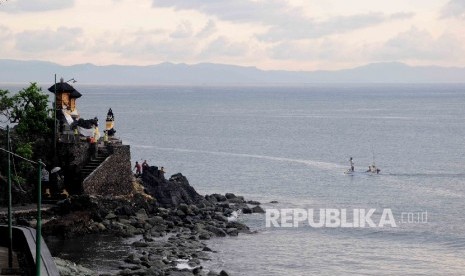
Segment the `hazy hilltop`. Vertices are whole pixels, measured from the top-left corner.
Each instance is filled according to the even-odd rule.
[[[337,83],[458,83],[465,82],[465,68],[451,67],[427,66],[416,67],[394,62],[388,63],[374,63],[355,68],[335,71],[307,71],[261,70],[254,67],[247,67],[221,64],[203,63],[191,65],[183,64],[164,63],[147,66],[132,66],[120,65],[98,66],[89,63],[66,66],[44,61],[25,61],[0,59],[0,83],[20,83],[29,82],[52,83],[55,73],[58,79],[62,76],[69,78],[75,77],[80,83],[99,84],[130,84],[134,85],[179,84],[242,84],[247,85],[276,84]]]

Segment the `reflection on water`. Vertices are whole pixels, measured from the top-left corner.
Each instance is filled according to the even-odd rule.
[[[129,240],[109,235],[97,235],[93,234],[80,237],[63,240],[55,237],[47,237],[46,240],[48,246],[53,256],[72,261],[100,273],[114,273],[118,271],[117,268],[122,264],[123,260],[131,250]]]

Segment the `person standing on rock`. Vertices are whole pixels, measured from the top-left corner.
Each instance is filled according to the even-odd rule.
[[[144,160],[144,162],[142,164],[142,174],[144,174],[147,170],[149,167],[149,166],[146,160]]]
[[[160,172],[160,176],[162,179],[166,179],[164,177],[165,171],[164,167],[161,167]]]
[[[136,161],[134,169],[136,169],[136,177],[139,177],[141,174],[141,165],[137,162],[139,161]]]

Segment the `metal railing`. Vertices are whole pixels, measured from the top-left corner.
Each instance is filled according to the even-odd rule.
[[[8,154],[8,237],[8,265],[11,269],[13,265],[13,251],[12,218],[12,205],[11,164],[11,156],[17,157],[38,167],[38,173],[37,196],[37,214],[36,237],[36,275],[41,276],[41,231],[42,223],[41,218],[42,186],[42,166],[46,166],[40,159],[37,161],[33,161],[23,157],[10,151],[10,130],[8,125],[6,129],[7,133],[7,149],[0,148],[0,150]]]

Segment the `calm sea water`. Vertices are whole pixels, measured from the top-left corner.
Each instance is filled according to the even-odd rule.
[[[463,275],[465,270],[465,85],[317,85],[301,87],[157,87],[87,86],[75,84],[84,97],[77,101],[82,117],[92,118],[97,115],[102,123],[110,106],[115,114],[117,135],[131,146],[133,161],[146,159],[150,165],[164,166],[170,175],[181,171],[200,194],[232,192],[264,203],[263,208],[295,208],[378,209],[373,221],[379,221],[379,212],[385,208],[392,209],[398,227],[372,228],[313,228],[306,225],[296,228],[265,228],[265,215],[242,216],[238,218],[257,230],[257,234],[228,238],[215,239],[209,245],[218,252],[206,266],[216,270],[224,269],[235,275]],[[353,176],[344,175],[350,155],[355,159],[355,170],[365,171],[373,158],[382,170],[380,175],[371,176],[360,173]],[[423,223],[402,223],[398,221],[402,212],[427,212],[427,221]],[[279,204],[268,204],[275,199]]]

